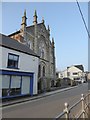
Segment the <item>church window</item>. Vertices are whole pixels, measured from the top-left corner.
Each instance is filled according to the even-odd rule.
[[[38,77],[42,76],[41,75],[41,65],[39,65],[38,70]]]
[[[28,44],[28,45],[31,50],[31,41],[29,39]]]
[[[45,76],[45,66],[43,66],[43,76]]]
[[[42,50],[42,56],[41,56],[44,60],[44,50]]]
[[[39,56],[41,56],[41,49],[39,47]]]

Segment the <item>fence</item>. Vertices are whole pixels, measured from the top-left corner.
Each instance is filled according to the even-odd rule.
[[[65,105],[65,108],[63,112],[57,116],[56,116],[55,120],[60,120],[62,118],[66,118],[66,120],[72,119],[79,120],[81,118],[85,119],[86,118],[90,119],[90,90],[86,96],[85,97],[82,93],[81,98],[81,99],[73,105],[72,105],[70,108],[68,103],[63,104]]]

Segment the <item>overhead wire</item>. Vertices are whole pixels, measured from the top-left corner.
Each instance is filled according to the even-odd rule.
[[[80,14],[81,14],[82,19],[86,30],[89,38],[90,38],[90,34],[87,26],[82,12],[79,4],[78,0],[76,0],[77,5],[79,9]]]

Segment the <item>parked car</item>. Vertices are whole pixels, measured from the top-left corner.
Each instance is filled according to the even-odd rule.
[[[86,83],[86,80],[84,79],[82,79],[82,83]]]
[[[82,78],[78,80],[74,80],[78,83],[81,84],[82,83],[86,83],[86,80],[83,78]]]
[[[82,82],[82,80],[80,79],[76,80],[75,80],[77,84],[81,84]]]

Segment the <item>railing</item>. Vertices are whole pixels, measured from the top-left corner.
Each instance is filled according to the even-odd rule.
[[[89,118],[90,116],[90,91],[85,97],[82,93],[81,98],[81,99],[73,105],[72,105],[70,108],[68,103],[63,104],[65,105],[65,107],[64,111],[57,116],[56,116],[54,120],[60,120],[62,118],[66,118],[66,120],[68,120],[72,118],[76,120],[79,120],[81,118],[85,119],[83,118]]]

